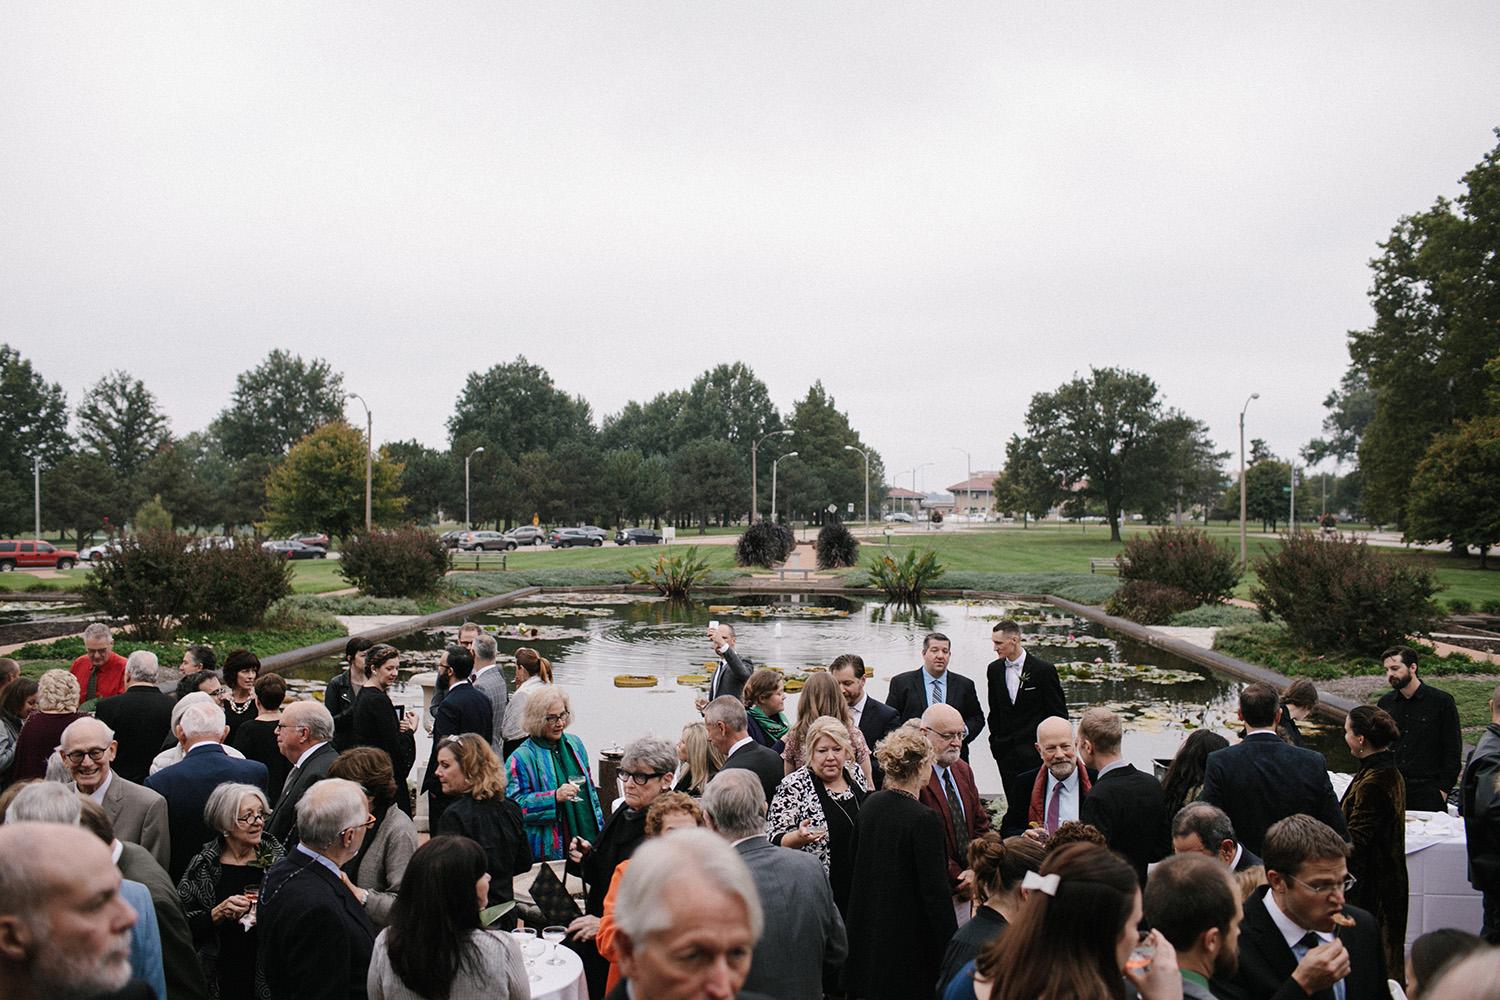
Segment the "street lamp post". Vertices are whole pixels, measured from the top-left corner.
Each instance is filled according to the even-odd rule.
[[[1240,531],[1241,553],[1241,569],[1244,570],[1247,560],[1246,525],[1247,508],[1246,497],[1245,464],[1245,415],[1251,401],[1259,398],[1259,393],[1252,393],[1246,401],[1240,415],[1239,425],[1240,437]]]
[[[971,454],[958,446],[951,446],[953,450],[958,450],[966,455],[966,470],[965,493],[966,500],[965,519],[966,528],[971,526],[972,488],[970,482],[972,478],[972,461]]]
[[[472,522],[470,512],[470,461],[473,455],[485,450],[483,446],[477,446],[465,457],[465,521],[466,529],[472,530]]]
[[[790,428],[767,433],[754,443],[752,447],[752,502],[750,510],[750,523],[752,527],[758,516],[757,469],[757,452],[759,445],[771,436],[788,435],[794,433]]]
[[[845,445],[843,449],[860,453],[864,459],[865,472],[864,477],[864,516],[866,536],[868,538],[870,529],[869,512],[869,470],[868,455],[866,451],[851,445]]]
[[[917,466],[911,470],[912,480],[912,493],[918,493],[916,486],[916,475],[917,471],[934,464],[933,462],[927,462]],[[920,500],[914,500],[914,518],[920,516]]]
[[[41,542],[40,517],[40,456],[33,456],[34,472],[34,523],[35,539]]]
[[[367,451],[366,474],[365,509],[365,525],[367,533],[371,530],[372,463],[373,442],[372,431],[372,414],[367,404],[358,393],[349,393],[347,398],[359,400],[366,411],[367,419]]]
[[[798,452],[794,451],[777,457],[773,462],[773,490],[771,518],[772,522],[776,524],[776,503],[777,481],[777,474],[780,461],[784,459],[797,456]]]

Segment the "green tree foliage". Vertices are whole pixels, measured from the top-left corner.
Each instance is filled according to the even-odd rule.
[[[1377,319],[1369,329],[1349,334],[1350,367],[1364,375],[1373,398],[1373,413],[1358,447],[1366,516],[1375,521],[1402,521],[1406,515],[1412,477],[1435,436],[1457,423],[1491,412],[1496,373],[1486,365],[1500,355],[1500,149],[1497,145],[1462,179],[1465,190],[1454,203],[1440,197],[1428,211],[1400,219],[1372,265],[1374,280],[1370,295]]]
[[[400,491],[406,502],[403,519],[415,523],[429,523],[436,520],[440,510],[445,508],[453,512],[455,517],[461,517],[463,512],[463,462],[452,455],[422,445],[414,439],[410,441],[389,443],[384,448],[389,457],[402,464]],[[473,460],[470,469],[472,503]]]
[[[79,452],[64,457],[52,469],[43,469],[44,524],[54,528],[71,529],[80,547],[84,540],[99,530],[112,526],[123,526],[132,514],[131,496],[113,469],[99,455],[89,452]]]
[[[677,517],[686,524],[696,520],[703,534],[711,517],[726,523],[731,519],[731,513],[743,510],[743,497],[748,495],[748,469],[740,462],[738,454],[729,442],[721,439],[701,439],[679,448],[672,457],[672,510]]]
[[[229,405],[220,413],[212,428],[229,460],[235,462],[256,454],[275,460],[286,454],[292,446],[322,425],[342,417],[345,400],[342,374],[334,372],[327,361],[315,358],[309,363],[285,350],[275,349],[257,367],[239,374]]]
[[[320,531],[343,540],[364,525],[366,450],[364,434],[339,420],[325,425],[294,446],[283,462],[270,472],[267,482],[266,529],[275,535],[303,531]],[[372,519],[375,525],[397,524],[406,506],[400,491],[401,464],[388,458],[382,450],[375,458],[372,473]]]
[[[171,517],[172,526],[201,528],[221,523],[220,505],[209,481],[198,475],[187,450],[176,441],[167,441],[146,463],[137,481],[138,493],[155,497]]]
[[[1043,463],[1035,441],[1013,434],[1006,447],[1006,467],[994,482],[997,510],[1022,514],[1023,528],[1027,527],[1028,518],[1040,521],[1062,497],[1061,483]]]
[[[1311,440],[1302,451],[1302,457],[1310,464],[1316,464],[1329,456],[1340,462],[1357,462],[1359,444],[1375,412],[1375,396],[1369,385],[1365,370],[1351,367],[1342,378],[1339,387],[1331,392],[1323,403],[1328,412],[1323,423],[1324,437]]]
[[[673,450],[695,440],[710,438],[727,440],[742,460],[748,464],[752,444],[767,432],[780,429],[781,422],[764,383],[742,362],[715,366],[698,377],[684,396],[672,433]]]
[[[136,511],[132,521],[136,532],[168,532],[173,529],[172,518],[163,505],[159,496],[155,496],[143,503]]]
[[[1417,467],[1411,483],[1404,534],[1407,541],[1418,542],[1448,541],[1480,549],[1480,569],[1486,568],[1487,550],[1500,542],[1500,464],[1500,416],[1480,417],[1436,438]]]
[[[686,393],[680,389],[659,394],[646,404],[629,401],[619,414],[607,416],[600,431],[600,445],[607,451],[634,449],[648,457],[655,455],[668,456],[672,453],[674,427],[684,404]]]
[[[155,397],[140,380],[118,369],[96,382],[77,409],[82,444],[100,455],[128,486],[134,487],[136,479],[151,458],[170,441],[169,421],[159,408]]]
[[[0,343],[0,535],[15,535],[31,529],[33,520],[33,457],[40,457],[44,471],[56,466],[71,449],[71,441],[66,431],[68,420],[66,397],[60,385],[46,382],[10,344]],[[44,516],[54,518],[52,496],[44,495]]]
[[[1290,486],[1291,465],[1272,459],[1265,459],[1247,467],[1245,478],[1245,503],[1247,520],[1261,520],[1263,530],[1276,531],[1276,525],[1289,517],[1289,499],[1283,488]],[[1231,501],[1237,517],[1239,503],[1238,488],[1231,488],[1225,499]]]
[[[571,397],[556,388],[548,372],[518,356],[515,362],[497,365],[483,373],[471,373],[448,424],[455,453],[468,451],[461,446],[467,440],[469,449],[480,443],[516,461],[526,452],[552,449],[566,441],[589,439],[593,433],[590,406],[580,397]]]
[[[787,426],[794,432],[785,441],[784,450],[799,452],[793,468],[790,462],[781,465],[780,474],[787,478],[784,506],[788,514],[794,511],[804,514],[822,511],[831,502],[845,512],[852,502],[856,511],[862,511],[865,494],[865,461],[859,452],[846,450],[846,446],[854,446],[869,454],[870,493],[872,501],[878,502],[885,473],[880,455],[865,444],[819,381],[815,381],[804,398],[795,404]],[[762,472],[759,478],[762,488],[769,485],[769,477]],[[768,501],[761,509],[769,509]]]

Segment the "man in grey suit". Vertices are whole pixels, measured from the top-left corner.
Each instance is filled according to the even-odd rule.
[[[167,802],[159,793],[115,775],[110,768],[118,749],[112,729],[96,719],[86,717],[73,722],[62,732],[60,748],[64,764],[73,778],[70,787],[89,797],[103,808],[111,823],[117,838],[143,846],[165,869],[170,861],[171,847]]]
[[[297,840],[295,833],[296,805],[308,788],[324,778],[338,754],[332,743],[334,721],[328,709],[318,702],[291,702],[284,708],[276,729],[278,747],[283,755],[293,766],[287,777],[281,794],[265,829],[290,851]]]
[[[1239,928],[1243,915],[1237,887],[1225,865],[1203,854],[1177,854],[1159,863],[1150,874],[1143,898],[1144,924],[1160,932],[1176,950],[1184,997],[1190,1000],[1216,1000],[1208,987],[1209,979],[1231,979],[1237,973]]]
[[[496,664],[498,653],[497,643],[493,635],[482,632],[474,639],[472,649],[475,664],[469,680],[472,685],[490,698],[492,713],[492,730],[490,734],[491,749],[504,761],[503,720],[508,699],[506,679],[502,668]]]
[[[757,775],[744,769],[721,770],[709,783],[701,803],[713,828],[735,846],[755,881],[764,910],[765,928],[743,987],[782,1000],[821,1000],[825,967],[836,969],[847,955],[846,930],[819,861],[812,854],[772,845],[764,834],[767,803]]]

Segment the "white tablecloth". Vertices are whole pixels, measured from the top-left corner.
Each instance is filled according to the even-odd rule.
[[[1410,896],[1406,941],[1407,946],[1424,933],[1443,928],[1456,928],[1478,934],[1483,922],[1482,895],[1470,886],[1467,877],[1466,839],[1462,820],[1444,813],[1407,812],[1406,843]]]
[[[544,952],[535,958],[523,954],[523,958],[533,963],[527,967],[528,980],[532,974],[540,976],[540,980],[529,980],[532,1000],[588,1000],[587,984],[584,975],[582,962],[579,956],[565,946],[557,945],[556,956],[563,961],[561,965],[549,965],[547,960],[553,957],[553,949],[549,944]],[[498,935],[508,933],[501,931],[490,931]]]

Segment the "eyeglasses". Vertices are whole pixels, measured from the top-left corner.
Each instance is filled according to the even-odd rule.
[[[373,814],[367,814],[367,818],[365,822],[347,828],[341,832],[341,834],[351,832],[355,830],[367,830],[373,827],[377,821]]]
[[[258,811],[236,817],[235,823],[242,828],[248,828],[258,823],[263,824],[269,820],[269,813],[262,811]]]
[[[92,748],[68,752],[62,755],[72,764],[80,764],[86,756],[93,762],[100,762],[108,752],[108,747],[102,748]]]
[[[570,711],[565,711],[559,714],[549,714],[545,716],[545,721],[550,725],[554,725],[561,722],[565,722],[570,719],[571,715]]]
[[[280,721],[278,721],[273,728],[276,731],[280,731],[300,729],[308,729],[309,727],[302,725],[298,725],[286,724]]]
[[[668,772],[635,772],[622,770],[618,772],[620,775],[636,785],[644,785],[654,779],[665,777]]]
[[[1348,876],[1340,882],[1312,885],[1302,881],[1294,876],[1287,875],[1288,879],[1302,886],[1310,892],[1317,895],[1330,896],[1335,892],[1341,890],[1346,893],[1356,884],[1357,880],[1354,876]]]
[[[962,741],[968,735],[966,730],[955,732],[947,732],[931,729],[923,729],[924,732],[944,742],[950,743]]]

